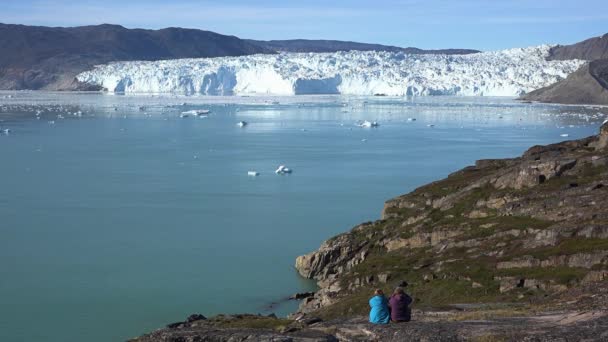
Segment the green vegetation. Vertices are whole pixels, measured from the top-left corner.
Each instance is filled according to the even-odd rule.
[[[250,315],[244,315],[237,318],[230,318],[230,316],[225,316],[221,315],[210,319],[210,321],[222,328],[242,328],[261,329],[278,330],[289,325],[294,321],[291,320],[271,317]]]
[[[531,251],[526,253],[540,259],[545,259],[551,256],[560,255],[569,255],[579,253],[590,252],[600,250],[608,250],[608,239],[588,238],[569,238],[562,241],[555,246],[537,249]]]
[[[502,231],[513,230],[511,229],[524,230],[529,228],[538,229],[544,229],[552,225],[554,222],[537,219],[527,216],[494,216],[496,217],[491,217],[476,219],[469,219],[468,223],[471,225],[467,232],[460,237],[459,240],[467,240],[488,237],[498,232]]]
[[[510,276],[519,277],[527,279],[549,280],[553,280],[557,283],[567,285],[582,280],[587,272],[585,269],[565,267],[552,267],[548,268],[538,267],[532,268],[518,268],[497,270],[496,274],[500,276]]]

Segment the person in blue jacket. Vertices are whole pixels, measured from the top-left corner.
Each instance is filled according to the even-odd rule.
[[[388,324],[390,320],[390,313],[388,303],[388,301],[384,295],[383,291],[380,289],[376,289],[373,297],[369,300],[369,304],[371,308],[370,312],[369,317],[370,322],[376,324]]]

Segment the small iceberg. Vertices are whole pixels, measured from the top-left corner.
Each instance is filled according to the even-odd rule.
[[[406,120],[410,122],[416,121],[416,118],[411,117]]]
[[[247,174],[249,176],[259,176],[259,172],[255,171],[248,171]]]
[[[3,133],[7,135],[9,135],[11,132],[11,130],[7,128],[8,129],[3,129],[2,132]]]
[[[189,117],[189,114],[185,113],[181,113],[183,114],[180,114],[180,118],[185,118]]]
[[[284,165],[280,165],[275,172],[277,174],[288,174],[292,173],[292,170],[288,168]]]
[[[564,137],[569,137],[569,134],[562,134],[559,136]]]
[[[236,124],[240,127],[245,127],[248,123],[245,121],[240,121]]]
[[[197,116],[201,116],[208,115],[210,112],[210,110],[202,109],[204,110],[193,110],[185,111],[180,114],[185,115],[186,115],[186,118],[189,115]]]
[[[379,123],[375,121],[371,122],[366,120],[359,124],[359,126],[365,128],[378,127],[379,125]]]
[[[433,124],[429,124],[426,126],[432,128],[436,126]]]

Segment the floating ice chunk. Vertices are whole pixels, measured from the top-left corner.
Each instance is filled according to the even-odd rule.
[[[427,127],[431,127],[431,128],[435,126],[434,124],[428,124]]]
[[[180,117],[183,118],[188,118],[189,116],[189,114],[185,113],[180,114]]]
[[[240,127],[245,127],[248,123],[245,121],[240,121],[236,124]]]
[[[292,172],[292,170],[288,168],[284,165],[280,165],[275,172],[277,174],[288,174]]]
[[[410,122],[416,121],[416,118],[413,118],[411,117],[406,120]]]
[[[48,122],[49,124],[53,125],[56,123],[54,122],[56,121],[52,120]]]
[[[562,134],[559,136],[564,137],[569,137],[569,134]]]
[[[7,128],[8,129],[3,129],[2,132],[3,133],[7,135],[11,133],[11,130]]]
[[[247,174],[249,176],[259,176],[259,172],[255,171],[248,171]]]
[[[379,123],[375,121],[371,122],[366,120],[359,124],[359,126],[365,128],[378,127],[379,125]]]
[[[202,109],[204,110],[191,110],[182,112],[182,114],[189,115],[199,116],[208,115],[210,112],[210,110]]]

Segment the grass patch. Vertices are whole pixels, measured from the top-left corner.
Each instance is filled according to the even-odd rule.
[[[501,231],[513,230],[511,229],[524,230],[529,228],[538,229],[543,229],[547,228],[553,224],[554,222],[542,220],[527,216],[495,216],[497,217],[492,217],[477,219],[470,219],[469,222],[472,226],[459,240],[463,240],[475,239],[487,237]],[[488,224],[492,224],[492,227],[481,227]]]
[[[496,273],[499,276],[508,276],[519,277],[527,279],[549,280],[553,280],[560,284],[568,285],[574,282],[578,282],[583,279],[587,272],[588,271],[584,269],[565,267],[552,267],[548,268],[538,267],[533,268],[518,268],[497,270]]]
[[[287,326],[293,322],[292,320],[269,317],[261,316],[247,315],[237,318],[228,318],[225,316],[218,316],[211,319],[217,326],[225,328],[247,328],[254,329],[277,330]]]
[[[569,255],[600,250],[608,250],[608,239],[590,238],[567,238],[555,246],[537,249],[525,253],[539,259],[545,259],[551,256],[560,255]]]

